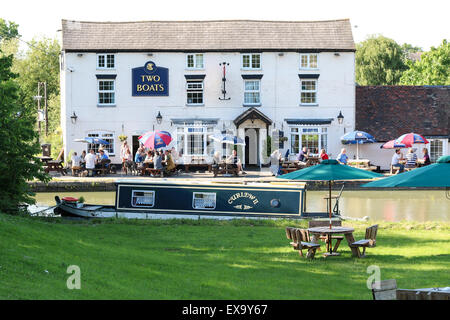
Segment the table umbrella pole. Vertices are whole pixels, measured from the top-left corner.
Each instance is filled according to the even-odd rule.
[[[331,230],[332,226],[332,222],[331,218],[332,220],[331,211],[331,179],[329,182],[329,207],[328,205],[329,209],[329,220],[330,218],[329,223],[330,225],[329,226]]]

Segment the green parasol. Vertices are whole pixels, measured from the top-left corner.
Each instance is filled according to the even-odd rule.
[[[450,187],[450,156],[441,156],[435,164],[430,165],[415,169],[408,172],[404,172],[393,176],[378,180],[362,185],[362,187]]]
[[[329,181],[329,208],[330,228],[331,230],[331,182],[338,180],[346,180],[369,179],[375,178],[383,176],[381,174],[351,167],[346,165],[342,165],[336,160],[331,159],[329,160],[323,160],[320,164],[279,176],[279,178],[285,179],[309,181],[313,180],[318,181]]]

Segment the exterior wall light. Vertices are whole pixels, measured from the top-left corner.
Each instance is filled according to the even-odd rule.
[[[156,120],[158,124],[161,124],[162,122],[162,116],[158,110],[158,115],[156,116]]]
[[[339,114],[337,117],[338,123],[341,125],[343,123],[344,117],[342,114],[341,110]]]
[[[70,116],[72,124],[75,124],[77,120],[78,117],[75,113],[74,111],[73,114],[71,117]]]

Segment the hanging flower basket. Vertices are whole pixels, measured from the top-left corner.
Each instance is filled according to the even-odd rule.
[[[127,136],[122,134],[123,135],[119,135],[118,137],[121,142],[125,141],[126,139],[127,141]]]

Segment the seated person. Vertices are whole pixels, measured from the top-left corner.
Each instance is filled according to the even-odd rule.
[[[391,166],[397,168],[399,168],[399,173],[402,173],[404,170],[404,165],[398,161],[403,159],[402,153],[401,155],[400,149],[396,149],[391,161]]]
[[[164,170],[164,168],[162,164],[162,158],[159,151],[156,151],[153,160],[153,164],[155,169],[160,170]]]
[[[227,161],[231,161],[234,167],[238,169],[238,172],[241,172],[242,170],[242,174],[246,174],[247,173],[243,171],[242,166],[242,165],[239,158],[237,156],[237,151],[235,150],[234,149],[232,153],[227,159]]]
[[[305,163],[307,161],[308,155],[308,151],[306,147],[303,147],[301,151],[299,153],[297,160],[299,160],[301,162]]]
[[[346,154],[346,149],[344,148],[342,148],[341,151],[340,155],[339,153],[336,160],[342,164],[347,165],[348,157]]]
[[[99,154],[97,166],[100,168],[103,164],[106,167],[108,167],[110,161],[108,156],[105,153],[103,149],[98,151],[101,154]]]
[[[405,167],[408,168],[416,168],[417,156],[414,152],[413,148],[410,148],[407,153],[406,156],[407,161]]]
[[[212,168],[219,168],[220,162],[221,164],[221,158],[220,153],[221,152],[217,151],[214,153],[212,165]]]
[[[138,148],[138,149],[135,155],[134,162],[137,164],[139,164],[143,162],[145,157],[145,153],[143,157],[143,152],[142,148]]]
[[[171,172],[175,171],[176,167],[176,164],[175,164],[171,155],[171,152],[169,150],[165,150],[165,156],[166,168],[166,172]]]
[[[144,162],[153,162],[154,158],[154,152],[149,150],[147,153],[146,157],[145,158]]]
[[[77,170],[81,170],[81,157],[77,155],[77,152],[74,152],[72,156],[72,167],[71,165],[72,174],[74,177],[76,169]]]
[[[424,155],[423,158],[424,162],[424,166],[431,164],[431,161],[428,153],[428,149],[427,148],[423,148],[423,150],[422,150]]]
[[[326,160],[330,159],[329,158],[325,151],[325,149],[321,149],[319,156],[321,160],[321,161]]]

